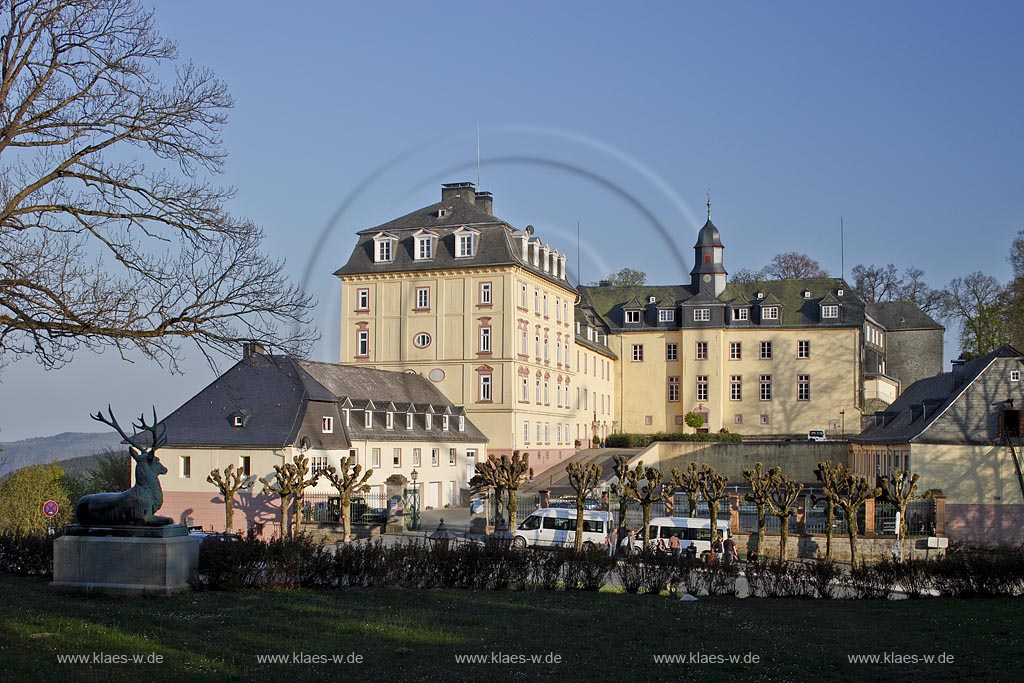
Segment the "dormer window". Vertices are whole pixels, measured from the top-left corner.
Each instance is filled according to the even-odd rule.
[[[442,418],[442,430],[444,431],[448,431],[449,429],[449,416],[447,415],[443,415]]]
[[[425,427],[428,431],[432,429],[432,414],[428,412],[425,416]]]
[[[458,432],[465,432],[465,416],[460,415],[458,418]],[[1019,376],[1019,370],[1018,373]]]
[[[364,410],[364,427],[367,429],[371,429],[373,425],[372,418],[372,411],[368,409]]]
[[[324,416],[322,419],[322,432],[326,434],[333,433],[333,417],[328,416]]]
[[[710,309],[706,308],[698,308],[693,310],[693,321],[710,321]]]
[[[389,263],[393,261],[394,257],[395,245],[397,238],[393,235],[381,232],[374,236],[375,248],[375,263]]]
[[[755,296],[758,300],[762,299],[766,296],[765,295],[763,291],[758,291]]]
[[[640,310],[625,310],[625,323],[640,323]]]
[[[733,321],[747,321],[749,318],[749,308],[732,308],[732,317]]]
[[[655,304],[656,302],[657,301],[655,296],[649,296],[648,301],[649,304]]]
[[[386,429],[390,430],[394,428],[394,414],[390,411],[386,413]]]
[[[412,430],[414,425],[414,413],[410,412],[406,414],[406,430]]]
[[[346,407],[343,411],[344,422],[346,427],[350,427],[350,417],[351,411]]]
[[[821,319],[837,319],[839,316],[839,305],[822,305],[821,308]]]
[[[802,292],[803,298],[807,299],[811,298],[811,294],[810,290],[805,290]]]
[[[476,242],[475,238],[480,232],[463,227],[454,232],[455,242],[455,256],[458,258],[466,258],[475,256],[475,248]]]
[[[841,288],[837,290],[837,296],[840,297],[844,296],[844,289]]]
[[[661,309],[658,313],[658,318],[659,322],[675,322],[675,309]]]
[[[779,320],[779,306],[767,306],[762,308],[762,320]]]
[[[424,236],[417,236],[415,239],[415,260],[428,260],[433,258],[434,246],[434,236],[426,235]]]
[[[244,426],[244,418],[241,414],[237,414],[233,416],[233,427],[240,428]]]

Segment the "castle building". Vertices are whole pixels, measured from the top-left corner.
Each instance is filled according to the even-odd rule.
[[[357,243],[347,263],[334,274],[342,281],[341,362],[422,374],[471,417],[489,439],[490,453],[529,452],[536,473],[559,464],[575,450],[613,432],[684,432],[684,415],[698,412],[707,431],[726,429],[748,436],[791,436],[822,428],[835,435],[860,432],[861,415],[896,399],[902,385],[941,372],[943,328],[911,304],[867,304],[843,279],[822,278],[729,282],[720,232],[709,218],[698,234],[690,283],[677,285],[573,287],[566,275],[566,255],[537,237],[531,225],[521,231],[493,215],[493,197],[468,183],[444,184],[441,201],[357,234]]]

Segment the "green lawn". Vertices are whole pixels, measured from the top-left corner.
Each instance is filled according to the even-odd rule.
[[[559,679],[564,681],[701,680],[815,681],[910,680],[1020,680],[1024,649],[1023,600],[830,601],[715,598],[689,603],[667,598],[608,593],[423,591],[374,589],[189,594],[165,598],[124,599],[53,592],[40,579],[0,576],[0,681],[190,681],[194,680],[455,681]],[[953,663],[851,665],[847,654],[883,654],[953,656]],[[655,654],[758,655],[759,663],[657,664]],[[456,655],[493,655],[500,656],[559,655],[561,663],[457,664]],[[95,653],[105,656],[162,655],[163,663],[60,663],[57,655]],[[362,663],[257,663],[257,653],[306,656],[361,655]]]

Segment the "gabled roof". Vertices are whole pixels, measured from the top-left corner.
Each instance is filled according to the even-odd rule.
[[[643,308],[651,295],[655,296],[658,301],[671,302],[675,305],[691,297],[689,289],[682,286],[663,286],[640,285],[636,286],[590,286],[580,287],[580,307],[591,309],[605,327],[613,334],[624,327],[624,308]],[[642,304],[629,306],[627,303],[635,299]],[[629,329],[642,329],[644,325],[631,325]]]
[[[1022,354],[1009,345],[1005,345],[981,357],[967,362],[963,365],[963,378],[954,389],[953,372],[948,372],[920,380],[909,386],[883,413],[876,422],[851,439],[855,443],[869,444],[874,443],[886,444],[907,443],[916,439],[947,411],[989,367],[997,358],[1021,358]]]
[[[729,282],[720,298],[727,301],[742,299],[755,306],[768,301],[782,305],[780,321],[781,327],[816,327],[820,325],[820,302],[829,295],[835,296],[837,289],[844,289],[843,297],[836,297],[843,309],[842,323],[828,325],[828,327],[859,327],[864,321],[864,302],[844,280],[836,278],[800,278],[796,279],[765,280],[753,282]],[[765,293],[765,298],[759,302],[754,294],[759,291]],[[803,298],[803,290],[811,290],[812,298]]]
[[[943,326],[921,310],[914,302],[908,301],[870,303],[865,306],[865,313],[889,331],[920,330],[944,330]]]

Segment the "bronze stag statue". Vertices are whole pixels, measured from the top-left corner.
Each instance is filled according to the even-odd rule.
[[[101,411],[90,417],[114,428],[129,444],[131,456],[135,462],[135,484],[128,490],[117,493],[99,493],[83,496],[76,505],[76,515],[79,523],[85,525],[114,525],[159,526],[174,523],[172,518],[153,515],[163,505],[163,493],[157,477],[169,471],[156,456],[155,451],[166,443],[165,427],[157,424],[155,408],[152,424],[146,424],[145,415],[141,416],[138,424],[133,424],[133,435],[129,436],[121,429],[108,405],[109,420]],[[145,432],[149,433],[150,445],[141,444],[139,439]]]

